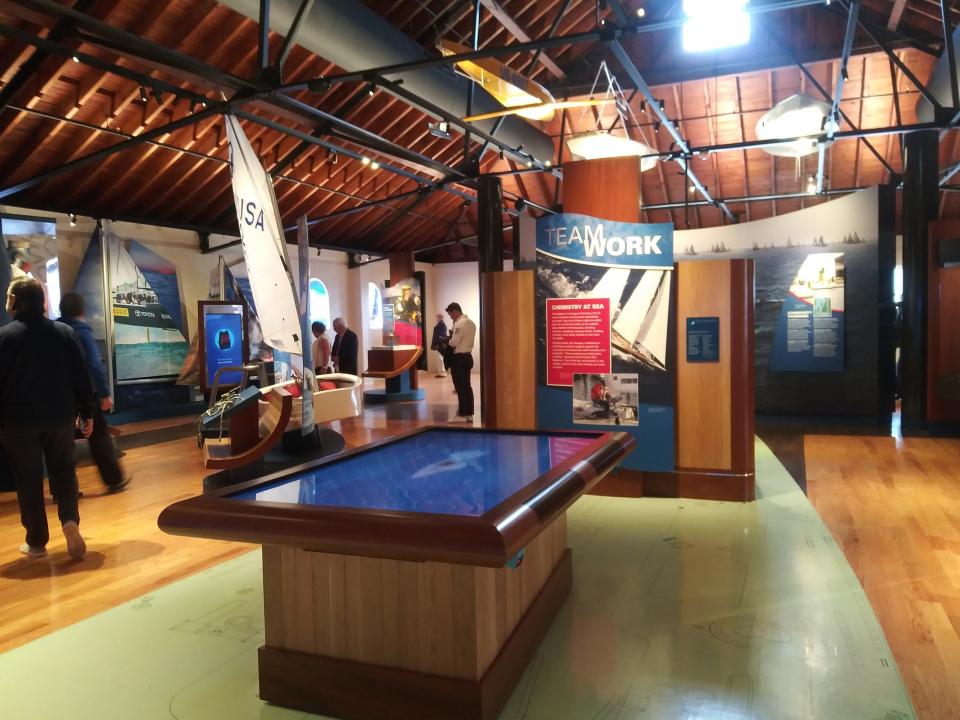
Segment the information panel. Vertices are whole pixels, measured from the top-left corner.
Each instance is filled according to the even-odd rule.
[[[609,373],[611,365],[610,322],[610,298],[603,298],[586,301],[582,300],[553,298],[546,301],[547,345],[547,385],[571,387],[575,373]]]
[[[203,302],[201,308],[203,335],[203,388],[212,388],[215,375],[222,368],[243,366],[245,359],[244,309],[242,304],[217,303]],[[220,387],[236,385],[240,383],[241,371],[232,371],[221,374],[218,382]]]
[[[692,317],[687,319],[686,332],[686,356],[687,362],[709,363],[719,361],[719,317]]]

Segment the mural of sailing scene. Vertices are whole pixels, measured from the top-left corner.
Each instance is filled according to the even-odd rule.
[[[179,288],[175,265],[136,242],[121,240],[108,228],[106,232],[111,265],[110,274],[111,281],[110,298],[114,328],[115,375],[118,381],[140,380],[175,377],[179,374],[189,347],[182,330]]]
[[[825,412],[834,398],[838,407],[856,407],[874,397],[878,371],[876,358],[877,336],[878,278],[879,196],[876,187],[803,210],[739,225],[676,232],[677,261],[752,257],[755,267],[755,377],[758,412]],[[772,359],[785,302],[796,294],[808,292],[796,282],[809,258],[843,254],[839,273],[827,273],[838,279],[831,310],[845,315],[841,353],[843,375],[833,379],[820,378],[820,390],[799,391],[796,374],[779,371]],[[874,413],[874,408],[863,406],[864,415]]]

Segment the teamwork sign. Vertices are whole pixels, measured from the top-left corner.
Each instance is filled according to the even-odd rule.
[[[789,292],[784,301],[775,331],[769,369],[776,371],[822,372],[842,372],[844,368],[844,320],[845,304],[844,253],[815,253],[807,255],[791,284]]]
[[[538,427],[570,430],[585,424],[606,424],[637,433],[644,440],[624,464],[634,470],[672,470],[674,465],[674,382],[676,342],[672,296],[673,264],[673,225],[624,223],[577,214],[558,214],[537,220],[538,370]],[[575,378],[591,376],[632,378],[631,392],[583,393]]]

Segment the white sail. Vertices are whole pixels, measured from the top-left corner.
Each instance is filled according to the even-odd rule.
[[[636,287],[613,325],[613,330],[625,339],[628,343],[633,344],[639,335],[665,273],[658,270],[647,270],[642,276]]]
[[[293,282],[286,250],[286,244],[270,176],[266,174],[236,118],[227,114],[225,118],[229,145],[233,190],[246,266],[259,321],[265,342],[275,349],[294,354],[302,353],[300,322]]]
[[[667,342],[672,272],[663,272],[663,278],[655,299],[648,313],[647,318],[635,341],[643,347],[665,368],[666,362]]]
[[[597,299],[604,298],[610,298],[610,309],[611,317],[615,316],[618,309],[621,297],[624,289],[629,278],[630,268],[613,268],[606,271],[597,284],[585,297]]]

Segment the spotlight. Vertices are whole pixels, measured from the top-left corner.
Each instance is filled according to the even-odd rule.
[[[207,103],[205,101],[201,101],[201,103],[200,103],[203,108],[205,108],[207,107]]]
[[[504,160],[504,149],[501,147],[499,150],[499,160]]]
[[[331,164],[336,165],[338,162],[338,153],[332,150],[328,150],[328,159],[330,160]]]
[[[78,63],[80,62],[79,58],[77,55],[73,55],[72,58],[73,62]]]
[[[365,156],[361,158],[361,161],[364,166],[367,166],[371,164],[371,159]]]
[[[816,182],[814,176],[809,176],[807,181],[806,188],[806,192],[811,195],[815,195],[817,191],[817,187]]]
[[[449,131],[449,123],[446,121],[439,121],[435,123],[428,122],[428,129],[431,134],[436,137],[447,140],[453,139]]]
[[[77,218],[76,214],[72,213],[69,213],[69,223],[70,227],[75,227],[77,223]]]
[[[529,159],[526,163],[526,167],[528,168],[532,168],[534,164],[534,163],[533,159]]]
[[[688,189],[689,194],[692,195],[696,193],[696,188],[694,185],[690,185]]]
[[[148,98],[147,93],[145,87],[141,84],[139,88],[139,95],[141,103],[145,104],[148,102]]]
[[[381,166],[380,165],[377,161],[372,161],[369,167],[373,170],[379,170]]]
[[[367,94],[370,96],[374,96],[376,91],[376,85],[373,83],[369,83],[367,87]]]
[[[527,208],[527,203],[525,199],[520,197],[515,200],[515,208],[518,214],[522,214]]]
[[[553,165],[552,164],[551,160],[546,160],[544,164],[545,166],[545,167],[549,168]]]
[[[638,18],[644,18],[646,13],[644,7],[641,7],[637,8],[636,13]]]

